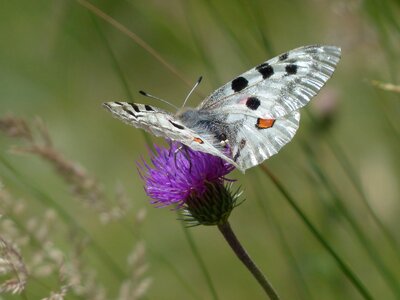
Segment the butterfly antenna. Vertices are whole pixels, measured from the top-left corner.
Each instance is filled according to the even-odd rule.
[[[198,80],[197,80],[195,84],[190,91],[186,97],[181,108],[182,109],[185,105],[190,96],[198,85],[199,85],[202,80],[202,76],[200,76]]]
[[[158,97],[152,95],[145,92],[141,90],[140,89],[139,93],[144,96],[158,100],[171,106],[175,108],[176,109],[178,109],[178,107],[167,101]]]

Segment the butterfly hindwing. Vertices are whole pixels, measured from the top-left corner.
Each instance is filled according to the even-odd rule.
[[[238,165],[240,170],[245,171],[245,170],[261,163],[276,153],[293,138],[299,126],[300,114],[297,110],[285,116],[275,119],[263,119],[246,115],[233,114],[228,117],[227,122],[235,122],[239,124],[233,134],[228,135],[229,144],[231,148],[231,154],[232,158]],[[239,119],[234,121],[234,118]]]
[[[291,112],[297,110],[307,104],[312,97],[315,96],[325,83],[331,76],[340,58],[340,48],[332,46],[306,46],[288,52],[269,60],[242,74],[218,89],[202,102],[198,108],[208,110],[216,110],[221,113],[242,113],[263,118],[277,118],[286,115]]]

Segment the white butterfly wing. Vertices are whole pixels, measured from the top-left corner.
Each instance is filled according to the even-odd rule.
[[[276,153],[293,138],[299,125],[300,114],[297,110],[306,105],[312,97],[316,95],[333,73],[340,58],[341,49],[333,46],[306,46],[288,52],[267,61],[237,77],[218,89],[202,102],[197,109],[215,115],[216,119],[224,120],[226,129],[223,135],[227,138],[231,153],[231,157],[238,165],[242,171],[259,164]]]
[[[340,59],[341,49],[334,46],[318,46],[314,45],[303,47],[287,52],[267,61],[237,77],[217,90],[213,93],[201,103],[198,109],[211,111],[216,110],[220,113],[230,113],[235,112],[255,116],[262,118],[277,118],[286,115],[291,112],[297,110],[307,104],[312,97],[316,95],[333,73],[337,64]]]
[[[201,135],[197,132],[189,128],[180,122],[181,121],[171,114],[158,108],[148,105],[124,102],[107,102],[102,105],[111,112],[113,116],[132,126],[143,129],[157,136],[159,136],[179,142],[188,146],[192,149],[212,154],[213,155],[218,156],[232,164],[236,167],[239,167],[235,162],[223,153],[220,146],[211,144],[214,138],[206,132],[201,132]]]
[[[232,159],[237,163],[239,169],[244,172],[245,170],[261,163],[276,153],[293,138],[299,126],[300,114],[297,110],[284,116],[265,123],[260,123],[259,118],[246,115],[232,114],[228,116],[227,122],[238,122],[240,125],[234,134],[228,134],[227,138],[230,139],[229,143],[231,150]]]
[[[124,102],[107,102],[102,105],[111,112],[113,116],[132,126],[143,129],[157,136],[161,136],[167,138],[175,139],[179,136],[184,139],[188,137],[183,136],[181,132],[177,132],[176,128],[182,125],[173,122],[173,116],[169,113],[160,109],[147,105]]]
[[[215,91],[199,105],[196,109],[179,114],[176,117],[165,111],[146,105],[123,102],[109,102],[104,104],[116,117],[129,124],[149,131],[155,135],[181,142],[193,149],[218,156],[232,164],[242,171],[259,164],[276,153],[287,143],[292,139],[299,125],[300,115],[297,110],[307,104],[331,76],[340,58],[340,48],[332,46],[307,46],[290,51],[272,59],[244,73]],[[224,155],[230,151],[230,155]]]

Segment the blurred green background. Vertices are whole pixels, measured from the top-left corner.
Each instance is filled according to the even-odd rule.
[[[33,217],[40,218],[54,203],[70,216],[69,221],[58,218],[48,237],[64,254],[67,262],[76,237],[89,239],[81,255],[96,275],[95,282],[108,291],[105,299],[117,299],[120,287],[130,268],[125,260],[140,239],[146,244],[145,260],[149,267],[145,274],[153,280],[143,299],[214,299],[174,210],[152,208],[143,190],[142,182],[136,170],[136,162],[147,155],[146,141],[141,131],[122,124],[100,107],[103,102],[131,100],[171,109],[162,103],[141,96],[136,91],[144,90],[180,106],[192,83],[201,75],[206,76],[188,106],[196,106],[202,98],[235,76],[280,53],[308,44],[328,44],[342,47],[342,58],[332,78],[307,108],[302,110],[302,121],[297,136],[280,153],[264,163],[280,181],[325,239],[359,278],[374,299],[400,299],[399,214],[400,143],[399,134],[400,94],[371,85],[370,79],[398,85],[400,61],[400,2],[386,0],[230,1],[141,1],[135,0],[91,1],[93,5],[116,20],[144,41],[181,74],[184,80],[173,73],[148,50],[76,1],[58,0],[0,1],[0,117],[10,114],[31,121],[38,115],[47,126],[55,146],[66,158],[78,162],[104,186],[108,205],[114,205],[116,183],[123,184],[132,207],[117,221],[102,225],[95,210],[73,199],[68,186],[49,164],[36,156],[10,154],[10,146],[24,144],[0,134],[1,157],[0,179],[6,189],[27,206],[23,214],[2,215],[23,226]],[[243,189],[246,201],[233,212],[230,221],[239,238],[284,299],[363,299],[360,294],[267,176],[255,168],[243,175],[236,171],[232,176]],[[261,289],[233,254],[215,227],[196,227],[189,230],[208,271],[219,299],[262,299],[264,295]],[[59,289],[56,271],[48,276],[28,281],[25,299],[40,299]],[[109,256],[121,273],[106,263],[93,244],[93,240]],[[146,208],[147,216],[139,228],[133,219],[140,208]],[[28,262],[36,248],[31,245],[19,249]],[[90,299],[71,291],[65,299]],[[44,205],[42,193],[54,201]],[[3,299],[16,299],[20,296],[4,294]],[[152,137],[155,144],[164,142]],[[8,237],[4,229],[0,236]],[[78,230],[70,222],[79,224]]]

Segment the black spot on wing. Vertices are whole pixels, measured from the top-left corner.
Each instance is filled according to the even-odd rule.
[[[243,139],[240,141],[239,148],[242,149],[244,148],[246,144],[246,140],[244,139]]]
[[[127,113],[135,118],[137,118],[137,116],[130,110],[124,107],[123,110]]]
[[[113,102],[116,104],[120,106],[122,106],[124,104],[120,102],[115,101],[117,102]]]
[[[182,130],[183,128],[184,130],[184,126],[181,125],[173,122],[170,120],[168,121],[175,127]]]
[[[231,84],[231,88],[236,92],[238,92],[242,90],[248,86],[248,80],[243,77],[238,77],[232,81]]]
[[[240,156],[240,151],[239,149],[235,155],[234,154],[233,161],[234,159],[235,163]]]
[[[288,53],[285,53],[279,56],[279,61],[283,61],[287,59],[288,57]]]
[[[146,111],[154,111],[154,110],[151,106],[146,104],[145,107]]]
[[[264,63],[256,67],[256,69],[263,77],[263,79],[266,79],[272,76],[274,73],[273,67],[271,66],[267,63]]]
[[[253,110],[257,110],[257,109],[260,105],[261,104],[259,99],[255,97],[249,97],[246,102],[246,106],[250,109]]]
[[[285,69],[287,73],[287,75],[293,75],[297,73],[297,65],[293,64],[290,64],[286,66]]]
[[[136,104],[132,103],[128,103],[135,111],[136,112],[140,112],[140,110],[138,106]]]

